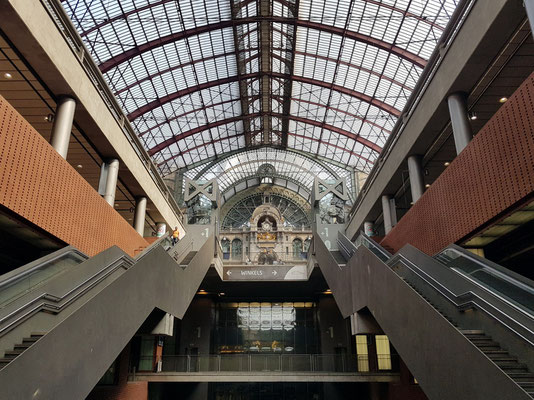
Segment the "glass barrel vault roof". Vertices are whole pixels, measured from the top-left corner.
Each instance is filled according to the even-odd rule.
[[[251,152],[257,151],[256,158],[285,155],[284,150],[297,151],[314,161],[323,174],[344,175],[339,170],[369,172],[387,139],[459,0],[109,0],[64,0],[63,5],[149,153],[164,176],[181,168],[194,169],[221,159],[211,174],[223,176],[225,164],[230,168],[223,185],[230,185],[248,171],[255,172],[256,162],[250,161]],[[276,170],[293,175],[300,169],[284,157],[278,158]],[[246,151],[247,165],[236,169],[228,155]]]

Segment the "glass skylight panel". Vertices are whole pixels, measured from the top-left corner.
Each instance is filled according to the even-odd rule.
[[[260,72],[259,22],[240,23],[239,19],[258,16],[259,1],[241,0],[165,1],[155,0],[64,0],[63,5],[97,63],[102,64],[105,77],[148,150],[165,141],[171,144],[156,155],[172,156],[160,168],[164,174],[190,161],[201,162],[202,157],[220,157],[226,152],[244,148],[244,122],[233,122],[202,130],[204,125],[271,111],[272,132],[268,133],[274,143],[282,140],[278,135],[288,135],[288,146],[321,155],[352,168],[369,170],[378,152],[348,137],[360,137],[382,147],[420,76],[425,59],[429,58],[458,1],[362,0],[299,0],[298,5],[298,21],[291,20],[296,1],[271,0],[272,16],[289,20],[271,22],[272,57],[270,69],[279,76],[271,76],[270,101],[264,105],[260,91],[260,77],[250,75]],[[249,120],[251,143],[262,144],[264,126],[260,117]],[[280,132],[284,127],[282,115],[289,100],[290,106],[289,132]],[[171,142],[195,129],[200,130],[189,138]],[[237,79],[239,66],[246,79],[241,86]],[[222,79],[236,79],[227,86],[215,84]],[[237,12],[235,23],[229,24],[232,19],[232,6]],[[291,98],[287,97],[286,87],[291,82]],[[192,30],[209,26],[209,30],[202,32]],[[168,103],[158,104],[159,99],[168,99]],[[370,105],[365,96],[369,97],[376,105]],[[378,101],[393,108],[380,107]],[[395,52],[402,48],[409,53]],[[115,56],[120,62],[111,62]],[[326,129],[316,125],[327,124]]]

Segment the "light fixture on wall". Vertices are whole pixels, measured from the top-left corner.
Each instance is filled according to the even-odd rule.
[[[469,119],[472,120],[476,120],[478,118],[476,113],[472,112],[470,113],[469,114]]]
[[[4,74],[4,78],[9,79],[11,79],[13,77],[11,73],[7,72],[5,73]]]
[[[499,100],[500,103],[504,103],[509,99],[506,97],[501,97]]]

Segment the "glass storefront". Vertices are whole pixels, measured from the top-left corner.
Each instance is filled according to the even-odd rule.
[[[214,350],[220,354],[257,353],[265,353],[280,354],[284,353],[297,354],[314,354],[319,353],[319,336],[316,304],[312,302],[230,302],[216,304],[216,325],[214,335]]]

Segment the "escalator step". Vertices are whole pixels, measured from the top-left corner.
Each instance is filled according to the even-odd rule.
[[[460,332],[465,335],[485,335],[485,332],[481,330],[476,330],[464,329],[460,331]]]
[[[520,373],[515,372],[511,373],[508,373],[508,376],[515,381],[519,383],[529,383],[534,382],[534,374],[530,373]]]

